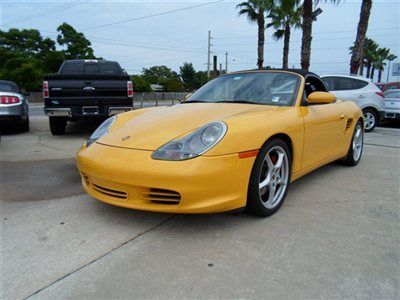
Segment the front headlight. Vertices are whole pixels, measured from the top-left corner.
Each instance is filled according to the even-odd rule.
[[[223,122],[212,122],[181,138],[171,141],[157,149],[152,155],[152,159],[177,161],[190,159],[198,156],[204,153],[213,147],[223,138],[227,131],[227,125]]]
[[[93,143],[103,136],[107,134],[111,126],[112,126],[116,119],[116,116],[112,116],[104,121],[93,133],[87,141],[86,143],[86,147],[88,147]]]

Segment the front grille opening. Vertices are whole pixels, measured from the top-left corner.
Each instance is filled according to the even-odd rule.
[[[107,196],[112,197],[119,199],[127,199],[127,193],[125,192],[112,189],[103,187],[95,184],[92,184],[94,190],[97,191],[97,192]]]
[[[154,188],[151,188],[148,193],[145,194],[145,198],[154,203],[165,204],[176,204],[180,203],[181,197],[181,196],[178,192],[170,190]]]
[[[84,173],[81,173],[82,178],[87,186],[91,185],[90,184],[90,181],[88,176]]]

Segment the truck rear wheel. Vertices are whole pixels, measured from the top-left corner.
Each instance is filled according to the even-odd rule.
[[[65,134],[66,127],[67,123],[67,119],[63,117],[49,117],[49,124],[52,135],[61,135]]]

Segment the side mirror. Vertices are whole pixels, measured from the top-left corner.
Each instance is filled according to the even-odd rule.
[[[332,103],[336,101],[336,96],[331,93],[327,92],[312,92],[307,98],[307,102],[311,104],[327,104]]]

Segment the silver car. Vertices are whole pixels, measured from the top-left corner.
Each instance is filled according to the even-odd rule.
[[[9,124],[16,125],[23,132],[29,131],[29,105],[27,99],[23,95],[20,90],[17,84],[11,81],[0,80],[0,125]]]
[[[321,77],[329,91],[333,93],[338,99],[354,101],[362,109],[365,120],[365,131],[368,132],[372,131],[384,117],[385,110],[384,101],[384,94],[371,80],[363,77],[351,75],[325,75]]]
[[[385,107],[385,119],[392,119],[400,120],[400,89],[392,89],[384,92],[385,98],[384,97]]]

